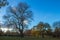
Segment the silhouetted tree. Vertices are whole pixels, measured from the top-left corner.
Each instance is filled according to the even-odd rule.
[[[53,23],[53,27],[56,28],[56,27],[60,28],[60,21],[55,22]]]
[[[60,21],[56,22],[55,23],[54,21],[53,26],[55,29],[53,34],[55,37],[59,37],[60,35]]]
[[[9,4],[7,0],[0,0],[0,8]]]
[[[26,21],[28,21],[29,24],[33,18],[33,17],[32,17],[33,15],[32,15],[32,11],[29,9],[29,6],[27,5],[27,3],[20,2],[17,7],[12,7],[10,6],[10,7],[8,7],[8,9],[7,9],[7,14],[5,15],[6,17],[5,18],[6,19],[6,17],[9,18],[7,19],[9,23],[11,22],[13,24],[16,26],[16,28],[18,28],[20,32],[22,38],[23,37],[23,32],[25,27],[27,26]],[[9,22],[9,21],[11,21]],[[7,15],[7,16],[6,15]]]

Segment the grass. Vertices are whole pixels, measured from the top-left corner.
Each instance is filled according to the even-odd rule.
[[[60,38],[56,38],[48,37],[43,38],[39,37],[26,37],[22,38],[18,37],[14,37],[2,36],[4,37],[0,36],[0,40],[60,40]]]

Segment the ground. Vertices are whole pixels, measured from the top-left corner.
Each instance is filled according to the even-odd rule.
[[[41,37],[26,37],[22,38],[18,37],[14,37],[2,36],[4,37],[0,36],[0,40],[60,40],[60,38],[56,38],[48,37],[43,38]]]

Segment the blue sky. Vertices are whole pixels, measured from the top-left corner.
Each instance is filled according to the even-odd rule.
[[[11,4],[8,5],[15,6],[20,2],[25,2],[29,4],[27,5],[29,5],[31,10],[33,11],[34,17],[34,21],[31,22],[31,25],[29,25],[29,28],[31,28],[35,25],[36,25],[41,21],[48,23],[52,26],[53,22],[58,21],[60,21],[60,0],[9,0],[7,1]],[[6,10],[7,6],[3,7],[0,9],[0,21],[3,21],[2,17],[6,12]]]

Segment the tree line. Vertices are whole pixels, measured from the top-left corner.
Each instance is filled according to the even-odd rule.
[[[35,26],[31,29],[33,29],[32,34],[34,35],[35,34],[36,36],[36,33],[38,37],[39,35],[43,37],[44,38],[46,36],[56,37],[60,37],[60,21],[56,21],[58,22],[54,22],[52,25],[52,26],[48,23],[40,22]]]

